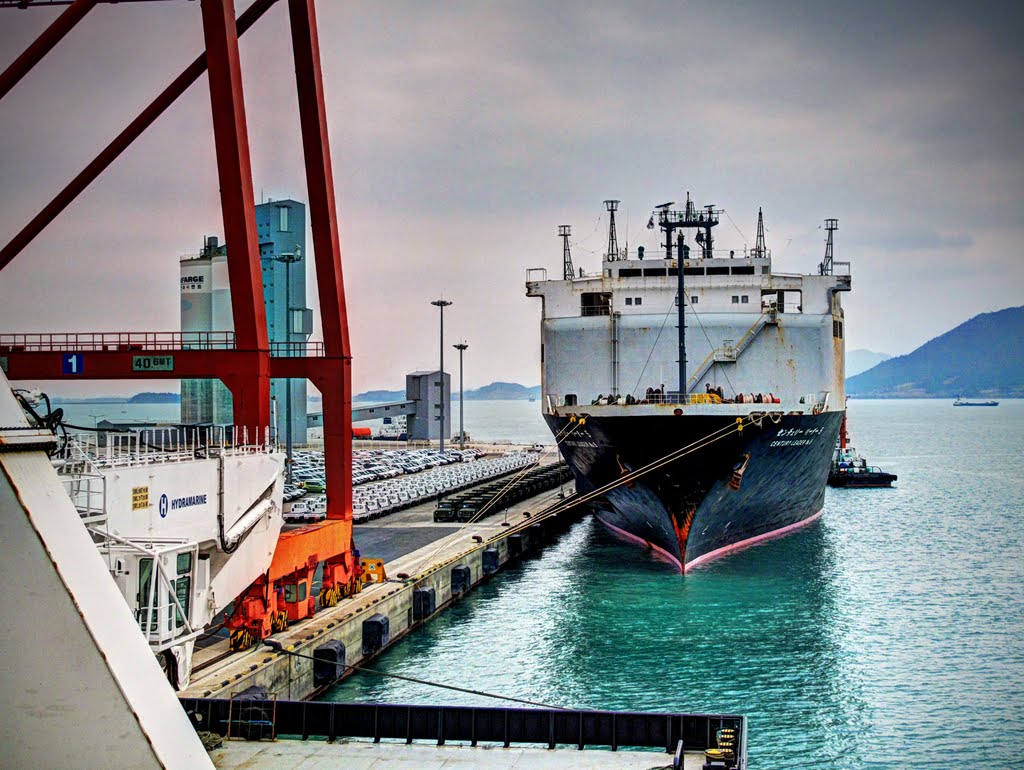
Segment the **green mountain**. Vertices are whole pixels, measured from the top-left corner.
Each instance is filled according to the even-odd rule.
[[[950,331],[926,343],[908,355],[891,358],[862,373],[847,379],[846,390],[849,395],[872,398],[913,397],[977,397],[981,396],[1024,397],[1024,306],[978,315]]]
[[[527,387],[516,383],[502,382],[494,382],[480,388],[465,390],[465,400],[518,400],[539,399],[541,390],[540,386]],[[404,400],[406,392],[394,390],[372,390],[354,395],[352,401],[366,403],[381,403]],[[457,400],[458,392],[456,387],[452,393],[453,400]]]

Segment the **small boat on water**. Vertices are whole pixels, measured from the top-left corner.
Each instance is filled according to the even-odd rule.
[[[834,453],[827,484],[833,487],[857,487],[861,488],[888,487],[898,479],[897,475],[883,471],[877,467],[868,465],[866,460],[848,442],[848,435],[846,429],[846,419],[844,414],[839,439]]]
[[[998,406],[999,402],[994,400],[980,401],[971,401],[965,400],[959,395],[952,405],[957,406]]]

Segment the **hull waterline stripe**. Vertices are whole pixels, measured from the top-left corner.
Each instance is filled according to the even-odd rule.
[[[821,516],[824,509],[821,509],[810,517],[795,523],[783,527],[715,550],[702,555],[685,565],[684,572],[688,572],[695,567],[713,560],[737,550],[744,549],[758,543],[784,536],[813,522]]]
[[[656,552],[660,555],[666,558],[681,571],[683,571],[682,565],[679,559],[664,549],[632,533],[626,531],[611,524],[595,514],[595,517],[605,526],[622,536],[632,541],[640,544]]]

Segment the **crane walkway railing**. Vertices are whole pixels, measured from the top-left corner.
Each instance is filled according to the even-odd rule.
[[[0,353],[79,352],[112,352],[232,350],[238,349],[234,331],[199,331],[195,332],[71,332],[37,333],[0,333]],[[270,352],[273,357],[322,357],[324,353],[324,343],[307,341],[281,342],[269,342]]]

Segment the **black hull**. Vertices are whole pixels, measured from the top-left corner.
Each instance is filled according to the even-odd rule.
[[[588,417],[582,427],[563,416],[544,415],[555,437],[564,436],[558,446],[574,474],[578,491],[583,494],[599,489],[688,445],[704,443],[708,436],[724,436],[631,481],[615,486],[591,502],[602,522],[664,554],[684,570],[751,542],[782,534],[815,517],[820,512],[843,412],[827,412],[817,415],[784,415],[777,424],[765,415],[760,427],[749,425],[735,433],[736,416],[654,415]],[[742,476],[736,489],[735,472],[742,467]]]

